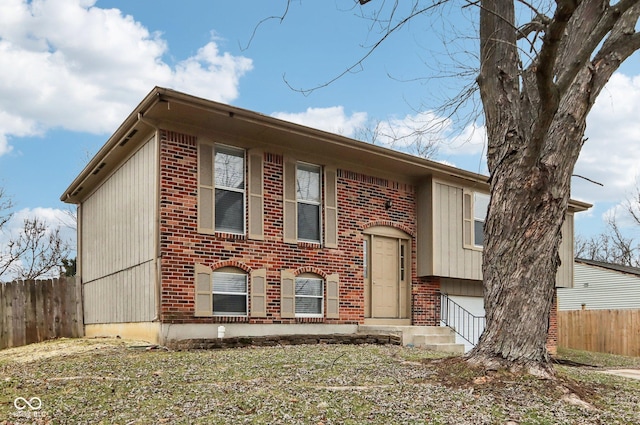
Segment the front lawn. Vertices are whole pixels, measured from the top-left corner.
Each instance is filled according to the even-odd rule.
[[[556,366],[561,380],[569,384],[586,404],[573,402],[559,385],[550,381],[470,370],[463,363],[450,359],[432,361],[439,356],[420,349],[391,346],[313,345],[197,351],[148,350],[143,345],[114,339],[63,339],[0,351],[0,424],[292,424],[573,424],[640,424],[640,382],[603,374],[590,368]],[[41,408],[33,411],[22,399],[36,404],[35,396],[41,400]]]

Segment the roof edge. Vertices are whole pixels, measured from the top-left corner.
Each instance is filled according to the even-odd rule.
[[[162,87],[155,86],[143,99],[121,124],[89,162],[67,188],[60,197],[61,202],[67,202],[72,195],[83,183],[102,162],[105,157],[112,151],[138,122],[140,114],[147,110],[159,101],[159,96],[162,90]]]
[[[403,162],[418,165],[439,173],[481,184],[488,184],[488,176],[406,153],[376,145],[333,133],[276,118],[258,112],[229,105],[163,87],[155,86],[126,118],[63,193],[59,199],[63,202],[68,202],[92,173],[104,160],[109,154],[127,135],[136,124],[140,122],[145,113],[156,104],[161,101],[180,102],[222,114],[232,114],[235,118],[297,133],[308,137],[312,137],[336,145],[346,146],[355,150],[364,150],[389,157]],[[593,206],[583,201],[569,200],[569,208],[576,212],[585,211]]]

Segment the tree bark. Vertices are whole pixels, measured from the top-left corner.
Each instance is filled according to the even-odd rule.
[[[636,30],[640,16],[640,0],[557,0],[547,3],[517,2],[519,8],[530,8],[532,21],[517,27],[515,0],[482,0],[468,4],[480,6],[480,71],[477,81],[483,106],[488,139],[487,160],[490,176],[490,202],[485,224],[483,263],[483,279],[487,324],[478,344],[467,357],[470,363],[490,368],[505,367],[551,376],[553,372],[546,344],[557,270],[560,263],[558,251],[561,240],[561,230],[569,202],[571,177],[584,140],[586,117],[600,92],[613,73],[632,54],[640,49],[640,34]],[[414,0],[410,15],[398,20],[393,18],[400,3],[396,0],[384,34],[376,45],[411,19],[445,2],[428,3]],[[543,15],[549,10],[553,10],[553,16]]]
[[[487,326],[478,344],[467,357],[470,363],[490,368],[508,367],[550,377],[553,373],[546,344],[557,270],[560,264],[558,251],[561,240],[561,230],[570,197],[570,179],[583,143],[587,115],[601,89],[622,61],[638,48],[638,34],[633,31],[640,11],[637,0],[623,0],[611,7],[599,0],[579,2],[558,0],[554,18],[549,20],[537,55],[526,69],[521,68],[512,0],[482,0],[480,16],[481,68],[478,83],[484,108],[488,139],[487,161],[490,174],[490,202],[485,225],[485,242],[483,256],[484,295]],[[583,52],[577,41],[586,34],[601,34],[600,38],[586,41],[593,46]],[[574,56],[567,54],[568,49],[581,50]],[[598,44],[602,48],[594,55]]]

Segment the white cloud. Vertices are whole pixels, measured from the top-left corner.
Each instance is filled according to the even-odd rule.
[[[486,142],[486,134],[483,126],[479,126],[473,123],[464,128],[461,132],[456,129],[452,120],[439,116],[431,111],[422,112],[400,118],[394,118],[378,123],[377,132],[377,142],[388,147],[419,155],[422,147],[432,144],[436,145],[439,153],[446,155],[475,155],[481,153]]]
[[[275,112],[271,115],[276,118],[307,126],[338,134],[348,137],[353,137],[356,132],[365,125],[367,118],[367,112],[354,112],[350,117],[345,113],[343,105],[324,108],[307,108],[306,112],[297,113]]]
[[[323,108],[309,108],[304,112],[297,113],[285,112],[274,112],[272,116],[281,119],[349,137],[360,138],[371,142],[371,135],[375,138],[374,143],[390,148],[420,155],[421,148],[431,143],[437,144],[439,151],[446,154],[461,155],[476,155],[481,153],[486,142],[486,134],[483,126],[479,126],[474,123],[468,126],[460,133],[454,127],[450,119],[440,117],[430,111],[406,116],[402,118],[391,118],[386,121],[377,122],[369,119],[366,112],[355,112],[349,115],[345,112],[343,105]],[[448,160],[442,160],[449,164]]]
[[[0,260],[8,254],[5,250],[8,245],[9,240],[16,239],[23,229],[25,219],[36,219],[45,224],[47,230],[47,234],[59,228],[61,239],[70,247],[70,257],[75,256],[76,242],[76,228],[75,219],[70,215],[69,211],[60,209],[38,207],[32,209],[26,208],[18,211],[13,214],[11,218],[2,228],[0,232]],[[12,280],[15,276],[15,266],[20,266],[22,260],[19,260],[12,269],[3,274],[1,278],[2,281]],[[42,277],[53,277],[57,276],[57,270],[53,270],[50,275]]]
[[[3,0],[0,4],[0,155],[9,151],[10,136],[37,135],[50,128],[60,127],[69,130],[99,133],[112,131],[151,88],[157,85],[195,93],[201,96],[228,103],[238,97],[239,78],[252,69],[252,60],[222,53],[214,40],[201,47],[195,55],[178,62],[172,67],[162,59],[168,51],[168,46],[159,33],[152,33],[133,17],[124,15],[117,9],[103,9],[95,6],[96,0]],[[20,123],[19,128],[2,125],[7,122]]]
[[[588,140],[584,145],[575,169],[575,173],[603,184],[602,187],[579,178],[573,178],[572,196],[591,202],[618,202],[629,197],[637,183],[636,179],[640,174],[640,76],[631,77],[616,72],[612,77],[598,98],[587,120],[586,136]]]
[[[18,235],[21,230],[26,219],[37,219],[45,224],[49,230],[59,228],[63,239],[71,244],[75,245],[75,236],[76,228],[75,221],[67,210],[53,208],[37,207],[32,209],[26,208],[15,212],[3,228],[0,234],[0,246],[5,246],[7,240],[11,237]]]

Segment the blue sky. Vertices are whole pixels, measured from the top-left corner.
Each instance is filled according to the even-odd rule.
[[[417,20],[387,40],[357,68],[331,84],[305,95],[291,88],[310,89],[331,80],[357,61],[377,38],[376,26],[359,15],[375,8],[374,2],[362,9],[352,0],[292,2],[284,20],[266,18],[283,14],[287,0],[208,1],[130,0],[2,0],[0,7],[0,184],[12,197],[17,225],[24,216],[37,215],[55,223],[69,207],[58,200],[62,192],[134,107],[155,84],[353,137],[359,129],[380,122],[381,128],[401,134],[440,115],[435,108],[460,88],[460,78],[436,79],[436,70],[450,69],[449,54],[455,54],[456,62],[470,69],[474,68],[475,41],[458,36],[473,28],[474,11],[468,7],[462,16],[454,3],[444,14]],[[592,210],[577,217],[576,232],[588,236],[602,230],[602,216],[614,210],[622,224],[626,223],[619,204],[631,195],[640,171],[640,54],[629,59],[603,92],[588,121],[587,141],[575,173],[603,183],[602,187],[574,178],[573,197],[595,204]],[[471,122],[462,115],[448,121],[432,136],[442,142],[435,159],[472,171],[486,173],[482,120]]]

